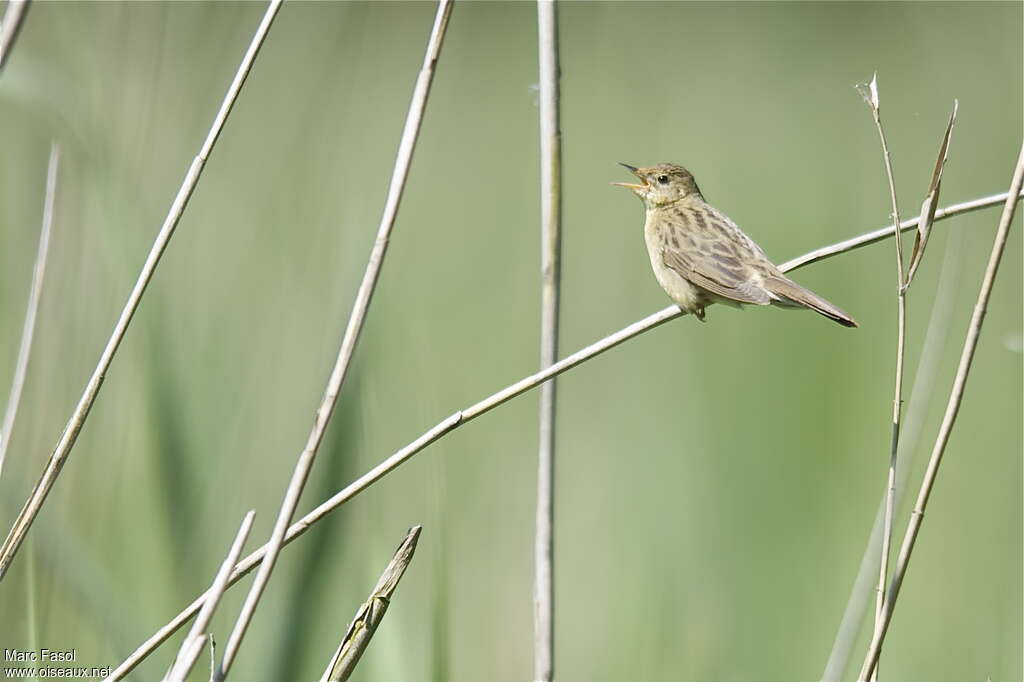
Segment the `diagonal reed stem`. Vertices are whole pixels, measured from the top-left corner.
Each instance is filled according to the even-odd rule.
[[[0,20],[0,70],[2,70],[9,56],[19,32],[29,5],[29,0],[8,0],[7,6],[3,16]]]
[[[550,367],[557,359],[559,327],[561,236],[561,140],[559,114],[559,67],[557,25],[557,11],[555,0],[537,0],[540,103],[542,281],[540,369]],[[554,471],[556,403],[556,382],[552,380],[541,385],[540,397],[538,465],[535,535],[534,620],[534,681],[549,682],[553,679],[554,655]]]
[[[451,0],[441,0],[438,5],[422,66],[415,85],[393,171],[388,194],[377,234],[337,357],[305,446],[298,458],[261,564],[224,650],[222,660],[214,679],[218,682],[224,679],[231,667],[274,567],[335,406],[351,362],[381,270],[404,190],[452,7]]]
[[[816,249],[780,265],[782,272],[790,272],[832,256],[861,248],[891,237],[893,233],[893,224],[885,227]],[[950,205],[937,210],[933,220],[938,221],[959,215],[973,212],[1004,203],[1010,194],[1004,192]],[[900,223],[900,232],[914,230],[920,222],[920,218],[911,218]],[[1017,201],[1024,198],[1024,193],[1018,193]]]
[[[1005,246],[1017,203],[1015,199],[1024,183],[1024,142],[1021,149],[977,299],[946,408],[932,452],[900,550],[883,607],[881,624],[875,630],[858,678],[862,682],[870,677],[876,668],[880,650],[892,618],[896,600],[900,591],[944,452],[959,411],[994,282]]]
[[[322,503],[290,526],[284,540],[285,545],[303,534],[313,525],[434,442],[464,424],[554,377],[602,354],[628,340],[684,314],[677,306],[669,306],[602,339],[564,358],[546,369],[530,375],[463,410],[453,413],[342,490]],[[120,680],[197,612],[206,598],[205,592],[144,642],[106,678],[106,682]],[[876,242],[897,232],[895,226],[891,225],[811,252],[780,266],[784,273],[806,264],[851,251],[867,244]],[[1009,195],[1004,193],[948,207],[936,213],[936,221],[1005,201]],[[232,574],[230,584],[236,582],[258,565],[268,549],[264,546],[243,559]],[[900,225],[900,231],[913,229],[917,223],[916,218]],[[1020,201],[1019,190],[1015,194],[1015,201]]]
[[[413,557],[422,528],[418,525],[410,529],[382,574],[368,599],[360,606],[342,638],[321,679],[327,682],[344,682],[349,679],[389,607],[393,594]]]
[[[6,454],[17,413],[28,367],[45,274],[53,218],[60,153],[59,146],[53,141],[50,148],[42,223],[36,260],[34,266],[25,318],[15,366],[11,389],[0,429],[0,477],[2,475]]]
[[[207,640],[208,628],[214,612],[227,585],[230,574],[239,557],[251,530],[255,512],[251,510],[244,516],[235,538],[208,591],[209,597],[205,602],[189,632],[184,639],[165,679],[169,682],[176,682],[186,679],[196,662],[204,644]]]
[[[204,167],[230,113],[283,0],[271,0],[269,5],[253,37],[202,146],[189,168],[119,318],[81,397],[74,410],[40,478],[15,521],[6,539],[0,548],[0,581],[4,576],[68,457],[95,401],[104,379],[146,289],[198,182]]]

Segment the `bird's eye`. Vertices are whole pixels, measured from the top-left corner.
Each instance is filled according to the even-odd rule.
[[[661,175],[656,178],[658,183],[662,185],[664,185],[668,184],[669,180],[669,179],[667,175]]]

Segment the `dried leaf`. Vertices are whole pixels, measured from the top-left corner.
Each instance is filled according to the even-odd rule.
[[[904,288],[909,286],[921,262],[930,233],[936,210],[941,186],[941,178],[948,155],[949,145],[958,110],[958,101],[955,100],[953,109],[949,119],[941,145],[929,187],[922,205],[912,254],[906,282]]]

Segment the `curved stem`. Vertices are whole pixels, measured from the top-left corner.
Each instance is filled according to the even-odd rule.
[[[566,357],[547,368],[524,378],[468,407],[449,416],[308,513],[289,527],[284,539],[284,545],[289,543],[304,533],[313,525],[395,469],[414,455],[460,426],[556,376],[585,362],[637,336],[684,314],[677,306],[670,306],[624,328]],[[199,611],[206,597],[205,592],[141,645],[104,680],[110,682],[122,679],[165,640]],[[780,267],[784,272],[797,268],[800,262],[813,255],[816,261],[846,252],[893,234],[897,226],[891,225],[881,230],[869,233],[812,252]],[[268,549],[264,546],[250,554],[237,565],[228,583],[236,582],[258,565]],[[987,203],[991,197],[970,202],[973,208],[935,213],[937,220],[995,203]],[[917,221],[911,221],[909,226],[900,226],[901,230],[912,229]],[[1018,190],[1013,203],[1020,199]]]

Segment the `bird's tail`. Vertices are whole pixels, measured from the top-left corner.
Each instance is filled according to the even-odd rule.
[[[808,308],[846,327],[858,327],[856,321],[845,312],[825,299],[785,277],[773,277],[765,282],[765,287],[773,298],[772,304],[787,306],[800,306]]]

